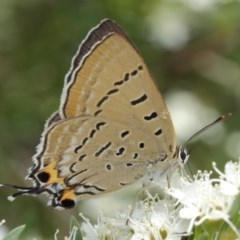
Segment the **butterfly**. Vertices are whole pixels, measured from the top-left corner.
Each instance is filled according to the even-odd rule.
[[[9,199],[13,199],[20,195],[38,195],[44,193],[49,194],[49,205],[58,208],[71,208],[75,206],[76,201],[115,191],[136,182],[152,171],[164,171],[174,164],[184,164],[189,155],[185,149],[176,145],[175,133],[172,121],[166,105],[137,49],[122,29],[113,21],[109,19],[104,19],[94,28],[90,31],[82,42],[72,61],[70,70],[66,75],[59,108],[46,122],[37,151],[33,158],[33,165],[29,171],[27,178],[33,181],[33,187],[23,187],[7,184],[3,185],[18,189]]]

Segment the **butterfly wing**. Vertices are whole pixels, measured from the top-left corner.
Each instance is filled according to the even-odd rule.
[[[126,185],[132,184],[145,175],[148,170],[153,166],[166,159],[166,153],[161,152],[153,137],[143,129],[139,129],[137,125],[130,126],[120,122],[98,117],[80,117],[62,121],[52,126],[44,136],[42,140],[42,148],[39,148],[36,158],[40,160],[41,166],[34,170],[32,178],[47,185],[58,183],[64,183],[65,187],[74,187],[74,192],[82,198],[94,195],[113,191],[121,188]],[[47,181],[42,179],[43,174],[49,174]]]
[[[30,171],[29,178],[33,179],[35,184],[34,188],[18,188],[22,191],[12,195],[49,193],[52,198],[52,206],[69,208],[74,206],[76,194],[82,198],[116,190],[124,186],[135,182],[148,172],[149,168],[158,166],[161,161],[174,159],[176,152],[175,134],[171,118],[165,104],[152,79],[144,62],[135,47],[116,23],[108,19],[103,21],[87,35],[72,62],[71,68],[65,79],[59,110],[50,117],[46,124],[37,153],[34,157],[34,165]]]
[[[77,53],[72,62],[72,66],[65,80],[65,86],[63,90],[59,112],[62,119],[67,119],[80,116],[99,116],[114,121],[122,122],[128,125],[134,126],[138,125],[138,129],[144,129],[152,135],[158,143],[161,151],[169,154],[169,158],[171,159],[176,150],[175,134],[171,118],[164,102],[152,79],[144,62],[135,47],[118,25],[108,19],[103,21],[95,28],[91,31],[81,45]]]

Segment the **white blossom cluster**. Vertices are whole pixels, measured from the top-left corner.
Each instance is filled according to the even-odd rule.
[[[191,180],[177,171],[172,174],[167,184],[159,183],[161,187],[164,185],[164,195],[161,199],[158,195],[153,196],[148,193],[146,198],[142,201],[136,202],[130,213],[129,211],[118,213],[115,218],[106,217],[101,215],[98,220],[98,224],[92,225],[89,220],[82,216],[84,221],[81,226],[81,230],[84,240],[106,239],[113,240],[143,240],[147,239],[156,240],[179,240],[184,236],[188,236],[193,234],[193,228],[201,224],[206,220],[213,220],[211,221],[223,220],[232,230],[236,236],[236,239],[240,239],[240,232],[230,220],[229,214],[234,202],[240,191],[240,159],[238,163],[230,161],[226,163],[224,173],[217,168],[215,162],[212,167],[219,177],[211,178],[211,172],[204,171],[204,172],[199,171]]]

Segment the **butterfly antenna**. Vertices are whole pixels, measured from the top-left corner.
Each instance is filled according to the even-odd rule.
[[[211,123],[207,125],[201,129],[193,135],[187,140],[183,146],[185,147],[188,143],[201,134],[211,127],[220,122],[229,118],[232,114],[233,113],[227,113],[229,114],[222,115],[214,121]]]

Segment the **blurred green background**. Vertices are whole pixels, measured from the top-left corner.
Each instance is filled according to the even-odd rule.
[[[114,19],[128,34],[142,54],[164,97],[171,113],[176,130],[179,144],[183,144],[192,134],[224,113],[232,112],[233,116],[228,120],[214,127],[191,143],[192,151],[190,162],[193,173],[198,169],[211,169],[211,162],[216,161],[220,169],[223,169],[224,163],[229,160],[238,160],[240,153],[240,133],[239,128],[240,110],[240,2],[228,0],[114,0],[82,0],[78,1],[48,0],[0,0],[0,162],[0,182],[14,183],[19,185],[30,186],[30,182],[23,182],[28,170],[32,163],[31,159],[39,140],[45,121],[58,107],[65,74],[68,72],[71,60],[77,49],[80,42],[91,28],[104,18]],[[12,202],[7,201],[6,197],[12,193],[12,189],[0,188],[0,220],[5,218],[6,224],[0,229],[11,229],[22,224],[28,224],[22,239],[30,239],[34,236],[38,239],[52,239],[56,229],[60,229],[59,238],[68,234],[69,219],[72,214],[78,216],[79,211],[84,211],[91,215],[91,211],[97,211],[90,205],[80,205],[80,210],[76,208],[71,211],[58,211],[46,206],[46,199],[41,197],[21,197]],[[108,206],[108,202],[95,199],[96,204],[102,203]],[[122,201],[117,197],[114,201]]]

